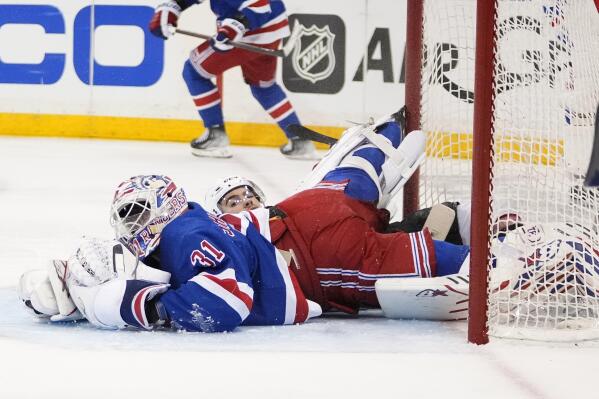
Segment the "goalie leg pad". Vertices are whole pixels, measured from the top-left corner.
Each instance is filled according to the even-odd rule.
[[[424,154],[426,137],[421,131],[414,131],[408,135],[400,142],[401,131],[396,123],[387,123],[380,127],[380,132],[376,133],[371,129],[361,131],[369,144],[362,145],[348,155],[341,161],[340,166],[351,166],[363,169],[368,174],[378,187],[380,192],[379,205],[384,207],[388,202],[404,185],[424,159]]]
[[[300,183],[298,187],[297,192],[303,191],[312,188],[320,182],[322,181],[326,174],[330,172],[336,168],[344,157],[355,149],[359,145],[363,142],[364,138],[360,132],[365,126],[359,125],[350,128],[346,130],[336,144],[332,147],[312,170]]]
[[[422,163],[425,157],[425,153],[426,135],[420,131],[411,131],[404,139],[397,149],[393,157],[391,157],[383,165],[384,190],[384,195],[381,206],[386,206],[389,200],[395,196],[403,187],[415,171]]]
[[[305,179],[300,184],[298,191],[306,190],[315,186],[330,172],[338,167],[349,167],[362,169],[377,186],[379,193],[379,205],[383,207],[387,204],[388,200],[398,192],[424,159],[425,139],[424,133],[417,131],[411,133],[401,140],[402,133],[399,125],[394,122],[392,117],[388,116],[372,124],[353,127],[345,131],[339,140]]]
[[[367,124],[363,124],[354,126],[345,130],[340,138],[335,145],[333,145],[327,153],[313,169],[311,173],[303,179],[298,187],[297,192],[312,188],[322,180],[325,175],[340,165],[341,161],[360,146],[366,143],[366,130],[373,130],[369,137],[377,136],[375,128],[386,123],[395,121],[394,115],[386,115],[378,120]],[[394,148],[391,144],[387,142],[386,146]],[[382,135],[381,137],[382,142],[386,140]],[[373,180],[379,181],[378,177]]]
[[[469,280],[466,274],[456,274],[448,276],[428,278],[399,278],[379,279],[375,284],[375,291],[384,315],[389,318],[399,319],[444,320],[466,320],[468,311],[468,300]]]

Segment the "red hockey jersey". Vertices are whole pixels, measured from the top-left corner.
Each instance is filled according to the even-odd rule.
[[[436,267],[432,238],[427,230],[414,233],[380,233],[389,222],[389,213],[385,210],[379,210],[373,205],[350,198],[341,191],[315,188],[298,193],[276,205],[282,216],[270,219],[271,240],[277,248],[291,252],[294,260],[290,266],[307,298],[317,302],[326,310],[336,309],[354,314],[362,307],[379,307],[373,284],[379,278],[402,277],[435,277]]]

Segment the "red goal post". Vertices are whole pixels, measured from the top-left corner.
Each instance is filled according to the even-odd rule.
[[[471,201],[472,213],[471,236],[470,302],[468,340],[479,344],[488,342],[488,335],[516,338],[548,340],[594,339],[599,337],[599,262],[599,192],[582,185],[592,146],[594,116],[599,98],[599,17],[597,0],[495,0],[408,0],[406,59],[406,102],[408,130],[421,129],[427,133],[427,160],[418,174],[404,187],[404,214],[441,201]],[[523,223],[523,227],[504,235],[498,221],[506,216]],[[542,257],[539,253],[550,253],[554,258]]]

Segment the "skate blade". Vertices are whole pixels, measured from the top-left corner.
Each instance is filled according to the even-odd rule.
[[[200,157],[223,158],[232,158],[232,153],[228,147],[222,147],[218,148],[201,149],[191,148],[191,153],[195,156]]]

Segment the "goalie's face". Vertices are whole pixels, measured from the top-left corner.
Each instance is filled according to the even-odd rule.
[[[116,238],[124,244],[142,260],[158,246],[162,229],[171,221],[187,209],[187,202],[184,192],[173,183],[171,179],[165,176],[153,175],[146,176],[136,176],[120,184],[115,194],[111,209],[111,224],[115,230]]]
[[[119,239],[124,238],[129,239],[133,237],[153,218],[155,206],[152,202],[150,198],[144,198],[149,192],[140,192],[139,197],[122,203],[113,211],[112,219],[116,234]]]

